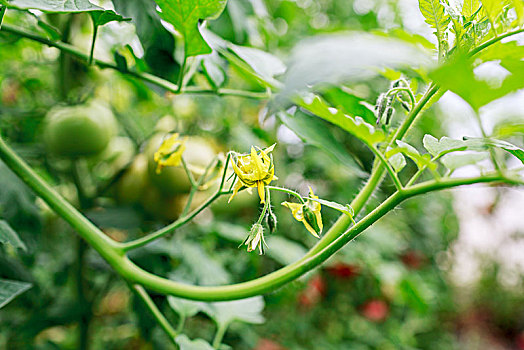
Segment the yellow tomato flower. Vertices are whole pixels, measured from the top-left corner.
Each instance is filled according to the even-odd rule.
[[[250,188],[257,187],[260,198],[262,203],[265,203],[265,185],[278,178],[274,174],[274,165],[269,153],[273,151],[275,144],[263,150],[258,148],[258,151],[252,146],[250,154],[233,154],[232,166],[235,173],[238,177],[238,180],[234,188],[233,193],[229,200],[230,202],[240,189],[244,186]]]
[[[297,221],[301,221],[310,233],[317,238],[322,233],[323,227],[321,213],[321,204],[315,201],[308,199],[306,202],[301,204],[297,203],[283,202],[282,205],[288,207],[291,211],[293,216]],[[309,191],[309,195],[311,198],[318,199],[318,196],[315,196],[310,186]]]
[[[264,237],[264,229],[262,225],[258,223],[254,223],[252,227],[248,236],[241,245],[247,245],[247,251],[250,252],[256,250],[258,246],[260,256],[261,255],[264,254],[264,245],[266,245]]]
[[[182,155],[186,148],[185,143],[188,137],[180,138],[178,133],[174,133],[169,137],[164,140],[154,155],[154,160],[157,164],[156,173],[159,174],[164,166],[179,166],[182,161]]]

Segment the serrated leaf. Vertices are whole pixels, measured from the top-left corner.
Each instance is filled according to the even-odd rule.
[[[429,153],[434,157],[441,156],[447,153],[455,151],[466,150],[467,144],[462,140],[457,140],[446,137],[443,137],[439,140],[432,136],[433,135],[425,134],[423,140],[424,146]]]
[[[299,43],[293,50],[287,70],[284,76],[284,85],[278,97],[283,103],[296,94],[317,87],[321,84],[337,84],[343,82],[357,83],[376,76],[381,69],[388,68],[423,67],[429,65],[432,61],[428,52],[417,46],[399,39],[392,38],[361,32],[354,32],[346,34],[340,34],[322,35]]]
[[[425,19],[426,23],[436,30],[435,34],[436,34],[439,43],[443,40],[443,36],[450,21],[450,16],[446,12],[444,7],[439,0],[419,0],[419,8],[421,12]]]
[[[218,302],[207,304],[207,307],[203,311],[219,325],[219,327],[226,327],[234,321],[238,321],[246,323],[259,324],[265,322],[265,320],[261,313],[264,308],[264,299],[260,296],[250,298],[232,301]]]
[[[199,20],[214,19],[218,17],[225,8],[227,0],[155,0],[161,11],[160,15],[164,20],[173,25],[178,32],[183,36],[184,40],[186,57],[212,53],[211,49],[202,36],[199,27]]]
[[[440,160],[443,165],[452,172],[457,169],[463,166],[471,165],[476,164],[481,161],[487,159],[489,155],[485,152],[480,153],[478,152],[453,152],[455,153],[450,153],[443,156]]]
[[[214,350],[214,348],[206,341],[200,338],[192,340],[188,338],[185,334],[181,334],[175,338],[175,342],[179,345],[180,349],[181,350]]]
[[[168,296],[168,303],[171,308],[180,316],[186,318],[192,317],[205,308],[205,304],[201,302],[190,300],[185,299],[172,296]]]
[[[480,0],[464,0],[461,13],[467,20],[471,20],[473,15],[477,12],[481,5]]]
[[[7,243],[11,245],[15,248],[20,248],[24,250],[24,251],[28,251],[24,243],[19,237],[18,235],[10,226],[5,220],[0,220],[0,244],[7,244]]]
[[[301,107],[315,115],[327,121],[340,127],[353,135],[369,146],[372,146],[384,140],[385,136],[384,132],[380,129],[375,129],[372,125],[365,122],[362,118],[358,117],[353,118],[334,108],[330,107],[318,96],[311,94],[301,99],[297,99],[297,104]]]
[[[326,127],[325,123],[312,116],[298,110],[297,111],[294,116],[291,115],[286,112],[277,113],[277,115],[282,122],[308,144],[321,149],[334,158],[334,159],[343,164],[353,171],[358,176],[363,177],[367,174],[361,170],[361,166],[345,151],[345,147],[333,137],[333,136]]]
[[[391,155],[388,159],[388,160],[396,173],[400,172],[406,165],[406,160],[403,154],[401,153]]]
[[[4,307],[7,304],[16,297],[27,290],[33,286],[29,283],[9,280],[4,279],[0,279],[0,308]]]

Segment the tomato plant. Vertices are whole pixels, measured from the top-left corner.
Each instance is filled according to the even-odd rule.
[[[522,270],[507,268],[493,256],[481,259],[475,283],[461,289],[455,269],[469,252],[463,241],[469,225],[456,193],[444,190],[483,184],[490,194],[478,211],[483,220],[497,220],[490,237],[512,231],[491,250],[508,259],[515,255],[520,228],[509,205],[524,184],[522,136],[524,121],[522,112],[524,4],[521,0],[499,2],[491,0],[422,0],[410,3],[385,1],[167,0],[58,1],[0,0],[0,317],[0,349],[50,348],[311,349],[467,348],[478,332],[483,347],[520,346],[523,330]],[[476,226],[480,236],[491,223]]]

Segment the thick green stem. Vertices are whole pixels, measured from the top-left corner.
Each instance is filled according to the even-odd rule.
[[[189,87],[180,92],[178,85],[151,74],[138,72],[132,70],[128,70],[123,73],[161,87],[175,94],[185,92],[199,94],[210,94],[222,96],[234,96],[255,99],[266,99],[270,96],[265,92],[257,92],[229,89],[220,89],[217,91],[210,89],[204,89],[197,87]],[[58,49],[88,63],[89,57],[71,45],[61,42],[56,42],[48,39],[37,34],[28,32],[15,26],[4,24],[1,28],[2,31],[8,32]],[[120,71],[119,67],[113,63],[94,58],[92,63],[102,68],[107,68]]]
[[[307,256],[272,273],[251,281],[225,286],[207,287],[182,284],[160,277],[143,270],[131,262],[123,253],[122,246],[106,236],[49,186],[0,139],[0,157],[7,165],[59,215],[67,221],[121,276],[131,283],[142,285],[157,292],[194,300],[215,301],[240,299],[269,292],[295,279],[319,265],[367,228],[398,205],[402,201],[417,195],[437,190],[468,184],[486,182],[504,182],[512,184],[522,184],[521,181],[504,178],[499,174],[485,174],[480,177],[443,179],[439,181],[431,181],[406,188],[401,192],[397,192],[391,196],[348,230],[339,224],[330,230],[338,230],[335,241],[329,243],[316,254]],[[365,187],[371,188],[371,185]]]

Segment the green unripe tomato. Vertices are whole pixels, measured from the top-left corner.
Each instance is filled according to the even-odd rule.
[[[100,153],[106,148],[111,139],[116,134],[117,125],[116,121],[110,109],[96,102],[92,102],[86,105],[63,107],[56,107],[50,110],[45,118],[44,135],[44,141],[48,150],[57,155],[68,157],[73,157],[92,156]]]
[[[145,152],[148,157],[148,168],[149,178],[152,184],[159,189],[166,195],[170,195],[184,193],[189,193],[191,186],[190,181],[182,165],[175,167],[164,167],[159,175],[156,172],[157,165],[154,159],[154,154],[158,149],[164,138],[165,134],[157,134],[152,137],[147,146]],[[208,141],[203,138],[195,136],[189,136],[186,142],[186,149],[182,155],[194,177],[197,178],[202,175],[209,163],[212,162],[216,155],[214,148]]]
[[[148,189],[148,184],[147,157],[143,154],[138,154],[135,158],[130,166],[118,181],[115,188],[117,201],[121,204],[134,204],[139,202],[143,195]]]

